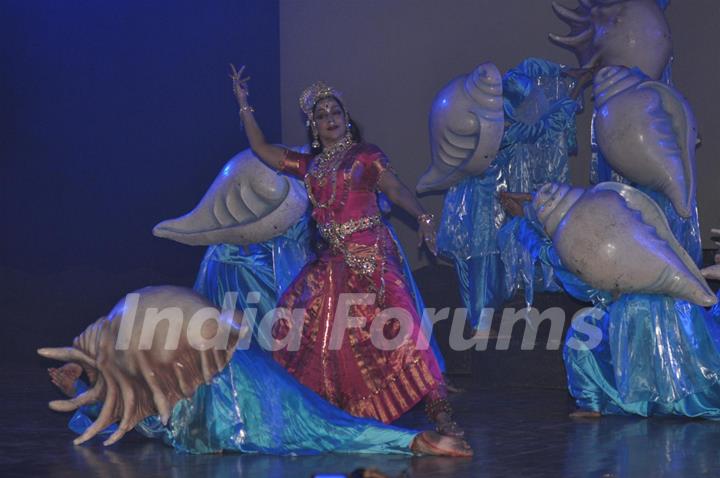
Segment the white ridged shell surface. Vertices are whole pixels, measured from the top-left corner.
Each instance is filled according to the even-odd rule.
[[[662,83],[649,80],[638,72],[624,67],[613,66],[601,69],[596,75],[594,81],[594,90],[596,114],[595,125],[598,145],[609,165],[623,176],[636,184],[646,186],[666,195],[679,215],[686,217],[691,217],[695,194],[695,154],[697,131],[694,116],[686,100],[674,89]]]
[[[562,184],[546,184],[536,194],[532,203],[565,268],[594,288],[611,292],[616,295],[627,293],[663,294],[705,306],[713,305],[717,300],[702,275],[689,256],[674,238],[661,209],[651,198],[634,188],[618,183],[602,183],[590,189],[575,188]]]
[[[264,242],[282,234],[302,217],[308,206],[308,199],[303,185],[298,181],[277,173],[259,160],[251,150],[247,149],[237,154],[225,165],[200,202],[193,210],[181,217],[162,221],[153,228],[153,235],[190,245],[209,245],[222,243],[243,245]]]
[[[502,89],[502,77],[496,66],[490,62],[479,65],[471,74],[458,77],[451,81],[437,94],[432,106],[430,117],[431,165],[419,180],[416,188],[419,193],[430,191],[442,191],[452,186],[466,177],[482,174],[496,157],[504,130],[504,119]]]
[[[669,26],[662,10],[654,0],[582,0],[577,8],[571,9],[553,1],[553,9],[560,19],[568,24],[572,30],[565,36],[551,34],[550,39],[555,43],[574,52],[582,67],[618,65],[640,68],[643,72],[655,80],[659,80],[672,56],[672,40]]]

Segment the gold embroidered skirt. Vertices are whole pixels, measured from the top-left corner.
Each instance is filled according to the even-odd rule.
[[[415,345],[430,342],[419,338],[421,321],[403,274],[397,249],[385,225],[372,224],[369,228],[357,230],[343,237],[341,247],[335,246],[320,254],[317,260],[307,265],[280,299],[279,307],[305,310],[298,323],[284,318],[277,321],[273,331],[275,338],[292,344],[292,337],[299,337],[299,350],[293,351],[284,348],[273,353],[275,359],[302,383],[335,405],[356,416],[371,417],[386,423],[393,421],[425,397],[438,398],[445,396],[443,379],[437,363],[429,347]],[[343,307],[342,294],[375,293],[375,302]],[[404,310],[404,319],[390,318],[380,312],[392,308]],[[348,257],[354,258],[362,266],[354,268]],[[361,264],[374,264],[370,268]]]

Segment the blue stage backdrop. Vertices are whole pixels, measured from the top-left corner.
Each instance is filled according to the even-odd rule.
[[[191,286],[204,250],[154,238],[150,232],[155,222],[187,212],[195,205],[227,159],[248,146],[240,127],[228,73],[228,63],[247,64],[252,76],[252,101],[269,140],[280,141],[278,1],[220,0],[209,2],[182,0],[143,1],[7,0],[0,7],[0,209],[2,216],[0,271],[2,282],[0,304],[4,340],[1,355],[28,358],[38,345],[66,345],[88,323],[108,311],[121,294],[146,285],[168,283]]]

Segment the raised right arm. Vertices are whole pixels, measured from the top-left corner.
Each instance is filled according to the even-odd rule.
[[[241,78],[244,66],[239,71],[231,64],[233,87],[233,91],[240,109],[239,113],[244,125],[245,131],[251,147],[255,154],[268,166],[276,170],[280,170],[283,165],[283,161],[287,153],[287,149],[268,143],[266,140],[263,133],[253,115],[253,109],[249,104],[247,98],[249,92],[247,84],[248,78]]]

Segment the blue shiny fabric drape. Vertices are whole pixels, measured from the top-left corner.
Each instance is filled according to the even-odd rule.
[[[417,432],[387,425],[373,420],[354,417],[328,403],[309,389],[301,385],[255,343],[249,349],[237,351],[228,365],[207,385],[201,385],[192,398],[178,402],[173,409],[169,425],[163,426],[158,417],[149,417],[136,426],[137,431],[149,437],[161,439],[179,452],[196,454],[215,453],[222,451],[287,455],[327,453],[358,453],[411,454],[410,446]],[[79,434],[83,433],[99,413],[99,404],[83,407],[70,419],[69,428]],[[101,436],[111,435],[118,427],[113,424],[101,432]],[[88,388],[83,382],[78,381],[78,394]]]
[[[438,247],[441,254],[453,259],[460,284],[462,298],[468,311],[473,328],[478,328],[482,310],[486,307],[497,308],[521,286],[529,290],[557,290],[550,271],[538,269],[538,273],[530,273],[525,254],[513,238],[515,225],[508,224],[497,199],[497,191],[533,192],[546,182],[567,182],[569,172],[568,157],[576,151],[575,128],[575,115],[581,104],[569,97],[575,81],[563,75],[563,66],[542,59],[530,58],[505,74],[503,81],[504,109],[506,125],[498,156],[488,170],[479,176],[467,178],[447,191],[438,235]]]
[[[501,256],[505,269],[505,273],[503,278],[505,282],[504,286],[506,291],[511,291],[521,284],[526,304],[529,308],[533,304],[535,291],[557,292],[561,290],[557,282],[554,269],[546,262],[539,259],[538,252],[528,248],[524,242],[526,233],[523,227],[523,218],[510,218],[498,232],[498,242],[500,246]]]
[[[530,58],[505,74],[503,80],[504,111],[506,123],[500,154],[504,159],[498,162],[503,166],[508,191],[532,192],[547,182],[567,182],[569,177],[568,157],[577,152],[575,118],[581,103],[569,97],[576,80],[563,75],[563,66],[542,59]]]
[[[302,268],[313,256],[310,244],[310,219],[305,215],[299,222],[283,234],[266,242],[244,246],[221,244],[208,247],[197,276],[194,288],[197,292],[206,297],[218,307],[222,307],[225,295],[229,292],[237,292],[236,309],[244,311],[246,319],[253,318],[258,325],[266,314],[274,309],[280,295]],[[260,337],[260,328],[254,327],[255,338],[268,350],[272,337]]]
[[[136,429],[148,436],[160,438],[180,452],[197,453],[212,453],[222,451],[297,455],[333,452],[340,453],[390,453],[409,454],[412,441],[417,432],[381,424],[377,421],[354,417],[333,406],[313,392],[300,384],[255,344],[248,349],[237,351],[228,365],[207,385],[201,385],[190,400],[182,400],[175,405],[169,426],[164,427],[155,416],[142,422]]]
[[[504,272],[497,244],[497,231],[505,218],[497,198],[497,191],[500,175],[500,169],[495,165],[482,175],[468,178],[449,189],[446,194],[437,239],[439,253],[453,260],[460,285],[460,293],[474,329],[478,326],[483,307],[499,307],[504,301],[507,295],[503,285]]]
[[[718,317],[712,317],[702,307],[661,295],[634,294],[622,296],[610,305],[598,325],[605,338],[599,347],[593,350],[565,348],[564,353],[570,391],[580,408],[605,414],[674,415],[720,419],[720,363]],[[569,337],[578,337],[577,331],[571,330]]]
[[[577,346],[588,342],[588,334],[575,322],[568,332],[563,355],[566,368],[569,389],[579,408],[604,414],[675,415],[720,419],[720,306],[709,312],[700,306],[662,295],[640,294],[624,294],[614,301],[609,293],[594,289],[566,270],[552,247],[552,244],[529,212],[530,220],[522,219],[520,238],[534,256],[552,266],[566,291],[579,300],[596,304],[580,319],[600,332],[602,339],[597,347]]]

